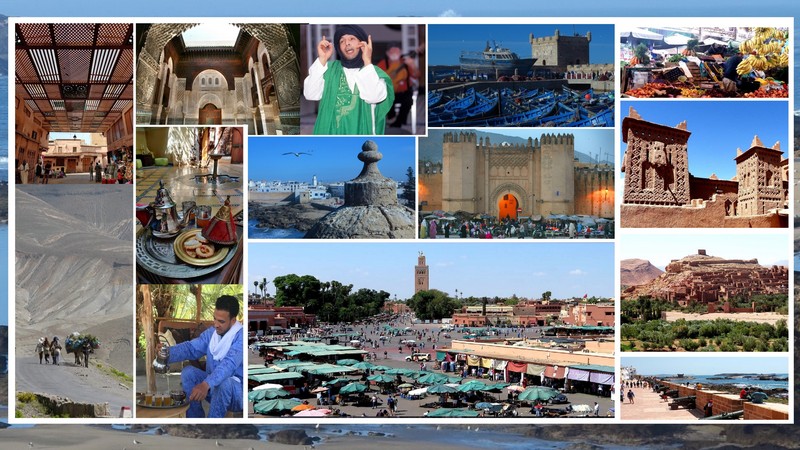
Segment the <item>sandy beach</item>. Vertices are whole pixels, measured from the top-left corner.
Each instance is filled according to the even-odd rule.
[[[106,427],[83,425],[38,425],[34,427],[13,427],[0,430],[0,440],[4,449],[18,449],[29,448],[29,443],[33,443],[33,449],[81,449],[92,450],[166,448],[173,450],[193,450],[226,448],[231,449],[289,449],[310,448],[310,446],[288,445],[271,442],[245,439],[197,439],[114,430]],[[405,449],[414,445],[412,436],[397,436],[385,437],[344,435],[340,436],[331,436],[328,432],[317,446],[332,450],[365,450],[380,447],[384,449]],[[446,450],[464,448],[463,443],[425,443],[417,441],[426,448],[434,448]],[[544,447],[556,448],[564,444],[553,444]],[[307,430],[308,434],[313,437],[314,431]],[[134,445],[134,440],[140,443]]]

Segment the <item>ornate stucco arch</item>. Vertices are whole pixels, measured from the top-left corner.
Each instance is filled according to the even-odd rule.
[[[221,100],[219,96],[213,93],[204,93],[200,98],[197,105],[201,109],[209,103],[213,105],[218,109],[223,109],[224,104],[222,100]]]
[[[281,113],[286,112],[290,114],[299,113],[301,88],[298,55],[299,45],[287,24],[247,24],[235,23],[234,25],[250,34],[264,45],[265,53],[259,48],[259,58],[267,54]],[[149,120],[151,105],[158,104],[156,83],[163,57],[163,49],[172,38],[199,24],[195,23],[187,23],[171,24],[150,24],[141,38],[143,42],[138,51],[137,60],[136,87],[137,120]],[[299,131],[299,122],[296,126]]]

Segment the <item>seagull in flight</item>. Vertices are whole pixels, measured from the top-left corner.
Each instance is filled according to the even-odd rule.
[[[307,152],[287,152],[282,154],[283,155],[293,155],[297,157],[299,157],[302,155],[307,155],[312,156],[312,154]]]

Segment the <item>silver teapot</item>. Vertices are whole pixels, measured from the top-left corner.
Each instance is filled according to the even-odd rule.
[[[164,374],[168,373],[169,369],[170,344],[163,335],[159,335],[159,341],[161,344],[161,346],[156,357],[153,361],[152,365],[155,372],[160,374]]]
[[[159,188],[156,195],[155,200],[147,205],[137,205],[136,214],[137,218],[145,228],[149,228],[155,237],[164,238],[172,237],[178,234],[189,222],[190,216],[194,211],[194,207],[184,212],[184,217],[180,219],[177,212],[177,208],[162,180],[159,183]]]

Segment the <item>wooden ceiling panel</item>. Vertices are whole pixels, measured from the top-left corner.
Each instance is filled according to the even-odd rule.
[[[89,69],[92,59],[92,49],[66,49],[57,51],[60,67],[62,83],[87,83]]]
[[[80,24],[53,24],[52,26],[55,39],[55,46],[59,47],[64,46],[75,46],[90,47],[94,46],[94,37],[97,24],[79,23]]]
[[[101,124],[104,129],[120,117],[120,110],[130,103],[133,97],[132,79],[133,73],[132,23],[86,24],[50,24],[30,23],[16,25],[16,95],[25,100],[31,100],[30,108],[40,110],[51,131],[106,131],[85,127]]]

